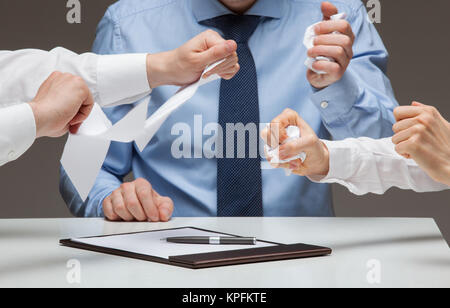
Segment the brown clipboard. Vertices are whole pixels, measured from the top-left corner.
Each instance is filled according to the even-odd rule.
[[[260,240],[257,241],[273,244],[276,246],[251,248],[236,250],[195,254],[174,256],[170,256],[169,259],[125,251],[75,242],[70,239],[64,239],[59,242],[63,246],[90,251],[124,257],[154,262],[192,269],[198,269],[223,266],[274,261],[315,257],[330,255],[332,251],[330,248],[298,243],[299,244],[283,244]],[[112,236],[134,234],[183,229],[187,228],[230,236],[240,237],[236,235],[187,226],[183,227],[160,230],[127,233],[98,236],[89,238],[107,237]]]

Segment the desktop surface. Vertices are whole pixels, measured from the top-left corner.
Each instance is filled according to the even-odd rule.
[[[0,287],[139,287],[220,288],[337,287],[450,287],[450,250],[433,219],[383,218],[175,218],[167,223],[116,223],[98,219],[46,219],[0,220]],[[323,257],[250,264],[195,270],[64,247],[59,245],[59,239],[78,237],[104,235],[190,226],[244,236],[254,236],[258,239],[288,244],[303,243],[333,248],[333,255]],[[72,276],[75,270],[78,276]]]

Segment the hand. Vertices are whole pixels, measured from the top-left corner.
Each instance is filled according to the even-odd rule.
[[[398,153],[406,158],[415,160],[420,167],[434,180],[450,186],[450,124],[442,116],[436,108],[413,102],[411,106],[404,106],[396,108],[394,112],[397,122],[393,127],[395,134],[392,140],[396,147]]]
[[[304,152],[308,156],[304,162],[299,159],[285,164],[277,165],[271,164],[276,168],[284,168],[293,170],[293,173],[303,176],[326,176],[329,172],[329,152],[326,146],[317,136],[311,127],[294,111],[290,109],[286,109],[283,113],[274,119],[270,124],[270,128],[266,128],[262,131],[261,136],[270,147],[275,148],[279,145],[279,156],[280,160],[286,160]],[[286,131],[287,126],[295,126],[299,127],[301,134],[301,138],[295,140],[287,143],[283,144],[288,137]]]
[[[148,55],[147,64],[148,79],[151,89],[163,85],[174,85],[183,86],[188,85],[200,79],[203,72],[207,66],[224,59],[225,61],[203,76],[204,79],[211,75],[216,74],[227,80],[232,78],[239,70],[238,57],[236,52],[237,48],[236,42],[231,40],[226,41],[216,32],[212,30],[207,30],[192,39],[180,47],[172,51],[158,54]]]
[[[92,95],[86,83],[79,77],[66,73],[54,72],[49,77],[42,85],[33,101],[29,103],[34,113],[36,124],[36,136],[41,137],[45,136],[52,137],[59,137],[63,135],[68,131],[72,133],[76,133],[84,120],[87,118],[91,111],[94,103]]]
[[[338,9],[332,4],[328,2],[323,2],[321,7],[324,17],[324,21],[317,25],[315,29],[317,36],[314,42],[315,46],[308,51],[308,57],[315,58],[320,56],[334,59],[336,62],[322,61],[317,61],[313,64],[313,68],[318,71],[326,72],[328,74],[318,74],[309,69],[307,73],[307,78],[311,85],[318,89],[322,89],[340,80],[343,76],[353,56],[353,45],[355,37],[350,24],[344,20],[330,20],[330,17],[338,13]]]
[[[165,222],[169,221],[173,212],[174,206],[173,202],[170,198],[161,196],[155,191],[147,180],[141,178],[132,182],[122,184],[120,188],[116,189],[111,195],[104,199],[102,206],[106,218],[112,221],[136,221]]]

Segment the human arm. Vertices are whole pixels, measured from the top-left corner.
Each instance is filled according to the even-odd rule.
[[[339,80],[322,89],[312,88],[311,101],[317,109],[325,126],[334,140],[339,140],[351,137],[358,137],[365,136],[375,138],[392,137],[392,126],[395,121],[393,114],[393,110],[397,105],[389,80],[386,75],[388,54],[374,26],[366,20],[367,15],[364,5],[358,1],[352,1],[347,12],[349,23],[355,36],[352,52],[353,56],[347,68]],[[323,44],[322,39],[318,36],[319,44]]]
[[[270,128],[262,131],[262,137],[270,145],[280,145],[279,156],[281,160],[285,160],[302,152],[306,152],[306,159],[303,163],[300,159],[287,164],[275,165],[274,167],[292,169],[294,174],[309,177],[312,181],[322,183],[338,183],[346,187],[353,193],[359,195],[370,193],[382,194],[392,187],[397,187],[403,189],[409,189],[419,192],[439,191],[450,188],[449,186],[437,182],[432,179],[412,160],[402,157],[395,152],[394,146],[389,138],[377,140],[368,138],[348,139],[341,141],[327,141],[319,140],[314,132],[295,111],[288,109],[272,121]],[[299,127],[301,132],[301,138],[282,145],[285,138],[285,128],[290,125],[295,125]]]

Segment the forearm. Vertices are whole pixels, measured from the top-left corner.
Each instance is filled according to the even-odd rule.
[[[334,140],[341,140],[347,138],[357,138],[363,136],[377,139],[392,136],[392,126],[395,121],[392,110],[398,105],[395,98],[389,80],[385,74],[388,60],[388,54],[374,26],[366,21],[367,12],[362,4],[350,14],[349,21],[356,37],[353,47],[354,55],[343,77],[337,82],[319,91],[313,89],[311,100],[321,114],[323,122],[329,131]]]
[[[424,192],[439,191],[450,188],[447,186],[436,182],[429,177],[414,161],[405,159],[396,153],[393,145],[390,139],[375,140],[367,138],[361,138],[357,139],[349,139],[341,141],[324,141],[328,147],[330,158],[330,169],[328,174],[325,178],[315,177],[310,177],[311,180],[322,183],[338,183],[346,187],[353,193],[359,195],[363,195],[369,193],[382,194],[392,187],[397,187],[401,189],[409,189],[418,192]]]
[[[104,107],[134,102],[139,99],[149,94],[151,90],[147,78],[147,54],[140,54],[101,56],[91,53],[86,53],[79,55],[63,48],[58,47],[50,51],[31,49],[12,51],[0,51],[0,62],[1,72],[0,79],[2,86],[0,90],[2,105],[11,105],[18,101],[29,102],[34,98],[40,86],[53,71],[60,71],[79,76],[86,82],[94,97],[95,101]]]

